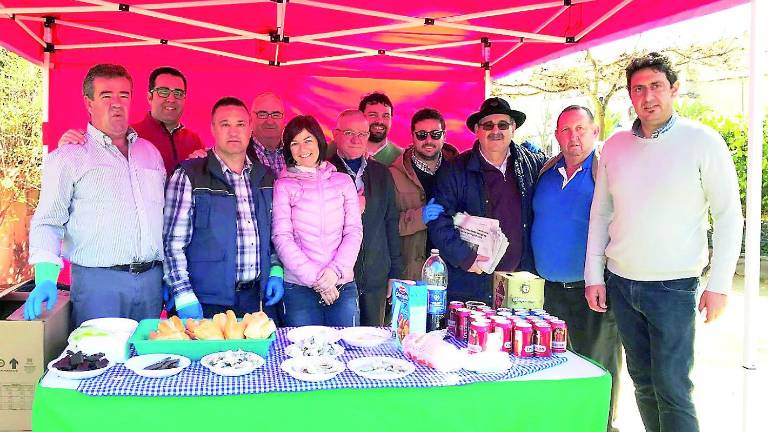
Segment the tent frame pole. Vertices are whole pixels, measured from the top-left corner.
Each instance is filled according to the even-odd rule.
[[[537,27],[535,30],[537,32],[542,30],[566,11],[569,7],[562,7],[556,12],[547,20]],[[493,66],[511,54],[522,46],[523,46],[523,42],[521,41],[495,60],[491,62],[491,66]]]
[[[759,298],[760,270],[761,207],[763,124],[766,102],[764,77],[766,72],[766,33],[761,29],[768,16],[767,8],[764,0],[752,0],[751,4],[749,106],[749,115],[747,161],[746,221],[745,238],[744,312],[743,353],[742,369],[743,375],[742,431],[757,430],[756,414],[758,410],[757,385],[754,381],[757,376],[757,336],[760,332],[755,317],[755,305]]]
[[[617,13],[626,6],[634,0],[623,0],[623,1],[610,10],[597,20],[588,26],[578,34],[576,35],[575,40],[578,41],[580,40],[597,27]]]

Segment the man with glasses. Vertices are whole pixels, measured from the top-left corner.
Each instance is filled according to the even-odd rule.
[[[271,169],[276,177],[280,175],[280,173],[286,166],[281,149],[281,139],[285,121],[285,110],[283,101],[275,94],[271,92],[265,92],[256,96],[252,102],[250,115],[252,127],[250,146],[261,163]]]
[[[362,213],[363,241],[354,269],[355,280],[358,286],[361,326],[380,326],[384,324],[386,299],[389,295],[389,279],[401,278],[401,255],[398,225],[399,215],[395,203],[395,195],[392,176],[386,166],[368,157],[367,148],[367,140],[370,132],[367,118],[359,110],[345,110],[339,115],[334,133],[334,139],[337,145],[337,152],[329,158],[339,172],[349,173],[357,189]]]
[[[532,215],[532,195],[534,183],[544,162],[544,154],[534,153],[512,140],[515,129],[523,124],[526,117],[524,113],[512,109],[504,99],[494,97],[483,101],[480,110],[467,118],[467,127],[475,133],[477,138],[471,150],[464,152],[438,172],[435,189],[435,202],[446,210],[434,220],[428,223],[429,236],[448,264],[448,299],[462,301],[473,300],[491,302],[492,275],[483,272],[479,265],[490,258],[478,254],[465,242],[461,240],[452,218],[458,212],[465,212],[472,215],[497,219],[503,232],[509,241],[509,245],[496,269],[501,271],[534,270],[529,234]]]
[[[187,82],[185,76],[177,69],[168,66],[157,68],[150,73],[147,99],[150,105],[150,110],[140,122],[131,125],[138,135],[152,143],[159,151],[163,159],[166,172],[171,173],[178,164],[197,151],[204,153],[204,146],[199,136],[193,131],[184,127],[180,120],[185,108],[187,92]],[[79,130],[68,130],[59,141],[59,145],[68,144],[83,144],[85,140],[85,131]]]
[[[416,112],[411,120],[412,145],[403,152],[389,168],[394,181],[397,207],[399,211],[399,229],[402,245],[401,249],[404,266],[403,278],[411,280],[421,279],[421,269],[433,246],[428,237],[426,224],[438,217],[443,210],[442,206],[435,203],[433,198],[436,172],[444,162],[458,155],[458,150],[445,142],[446,135],[444,118],[438,111],[430,108],[425,108]]]

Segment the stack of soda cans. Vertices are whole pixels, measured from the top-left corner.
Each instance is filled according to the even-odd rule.
[[[518,309],[500,308],[495,310],[481,302],[470,301],[466,302],[452,301],[448,306],[447,329],[456,339],[466,342],[469,353],[485,352],[489,333],[500,332],[502,343],[501,350],[521,358],[536,357],[547,357],[557,353],[565,353],[567,343],[567,324],[562,320],[548,314],[542,309]]]

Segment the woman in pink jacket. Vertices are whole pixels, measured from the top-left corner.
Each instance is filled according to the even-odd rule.
[[[272,240],[285,270],[284,319],[287,326],[319,325],[338,326],[359,326],[358,292],[354,279],[353,269],[362,241],[362,225],[357,193],[353,182],[349,175],[337,172],[333,165],[321,160],[328,146],[319,123],[312,116],[296,116],[285,126],[282,137],[282,148],[287,167],[274,183]]]

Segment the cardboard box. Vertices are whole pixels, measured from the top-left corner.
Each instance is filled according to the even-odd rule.
[[[30,293],[16,292],[24,283],[0,292],[0,430],[31,430],[32,405],[35,388],[49,361],[57,357],[66,348],[70,322],[70,304],[68,291],[60,291],[56,307],[50,312],[46,311],[36,320],[26,322],[23,318],[23,305]]]
[[[528,309],[542,308],[544,301],[544,280],[541,278],[529,272],[494,272],[494,279],[492,296],[494,304],[494,308],[504,307],[509,308],[530,308]]]

